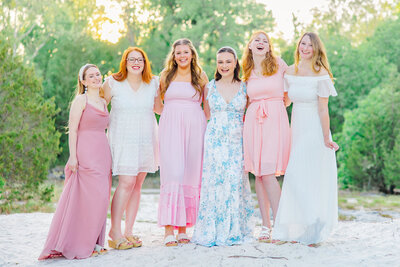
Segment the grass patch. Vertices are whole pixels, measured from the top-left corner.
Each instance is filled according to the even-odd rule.
[[[340,191],[338,201],[340,208],[344,209],[357,210],[362,209],[377,211],[391,211],[400,212],[400,195],[386,195],[376,192],[360,192]]]
[[[339,221],[352,221],[356,219],[356,217],[351,215],[347,215],[339,214],[338,217]]]

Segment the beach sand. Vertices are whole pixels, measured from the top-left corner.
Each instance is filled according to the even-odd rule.
[[[134,228],[134,232],[140,236],[143,241],[143,247],[130,249],[125,251],[109,250],[108,254],[82,260],[68,260],[61,258],[42,261],[37,260],[45,241],[53,214],[43,213],[35,213],[4,215],[0,215],[0,266],[147,266],[301,266],[400,266],[400,217],[398,213],[391,214],[391,218],[379,216],[373,212],[361,211],[356,212],[340,211],[356,218],[352,221],[340,221],[336,230],[327,241],[322,243],[317,247],[309,247],[304,245],[288,243],[281,245],[259,243],[255,240],[250,243],[229,247],[204,247],[194,244],[180,245],[176,247],[168,248],[163,245],[163,229],[157,226],[158,190],[144,190],[140,208]],[[255,230],[255,237],[260,230],[259,225]],[[188,235],[192,234],[193,229],[188,229]],[[261,222],[258,213],[255,220]],[[107,224],[108,231],[110,225],[109,218]]]

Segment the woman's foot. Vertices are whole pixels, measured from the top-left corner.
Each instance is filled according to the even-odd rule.
[[[131,234],[127,235],[125,235],[125,238],[134,245],[132,246],[134,247],[141,247],[142,245],[142,241],[138,236]]]
[[[260,242],[267,243],[271,243],[271,229],[266,226],[262,226],[262,229],[258,238],[259,243]]]
[[[175,235],[167,235],[166,237],[165,235],[164,242],[165,246],[170,247],[179,245],[178,244],[178,242],[174,236]]]
[[[181,243],[186,244],[190,242],[190,238],[188,237],[186,233],[180,233],[177,235],[177,239],[178,243]]]

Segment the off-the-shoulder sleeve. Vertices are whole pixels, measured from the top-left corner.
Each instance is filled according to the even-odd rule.
[[[317,93],[318,96],[322,97],[337,96],[337,94],[336,90],[332,81],[329,76],[329,78],[319,80],[318,82]]]
[[[152,83],[153,81],[154,85],[154,91],[155,89],[154,97],[157,97],[159,93],[160,81],[159,76],[153,76],[152,80],[153,79]]]
[[[284,84],[284,92],[288,92],[289,87],[288,78],[284,76],[284,80],[283,78]]]

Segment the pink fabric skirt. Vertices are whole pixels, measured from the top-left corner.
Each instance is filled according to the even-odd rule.
[[[203,154],[203,142],[206,125],[206,121],[203,110],[198,103],[187,101],[169,101],[165,106],[160,119],[159,130],[160,156],[160,184],[161,182],[158,216],[158,222],[159,226],[171,225],[177,227],[190,227],[195,224],[199,207],[202,168]]]
[[[290,151],[290,131],[288,117],[282,98],[274,98],[270,99],[265,99],[256,101],[252,101],[247,110],[244,125],[243,139],[244,145],[244,150],[245,170],[252,173],[256,176],[273,175],[279,176],[284,174],[288,163]]]

